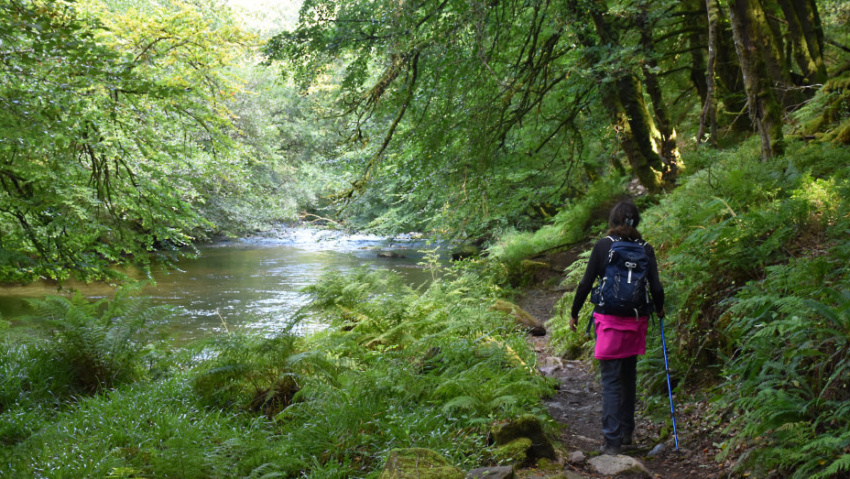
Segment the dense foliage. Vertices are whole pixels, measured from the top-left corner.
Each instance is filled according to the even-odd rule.
[[[192,243],[219,234],[236,235],[296,216],[384,232],[424,231],[485,241],[487,256],[447,271],[430,262],[434,284],[417,292],[389,273],[361,270],[345,276],[331,274],[307,290],[315,299],[299,318],[328,325],[315,336],[261,338],[229,333],[178,353],[157,342],[156,326],[167,313],[122,290],[114,300],[51,298],[33,303],[46,337],[0,342],[0,474],[21,477],[374,477],[389,448],[429,446],[463,467],[497,462],[485,440],[489,425],[523,411],[544,416],[539,401],[553,386],[535,373],[534,355],[511,321],[486,307],[546,266],[546,254],[565,253],[580,260],[568,266],[560,287],[571,289],[583,271],[587,245],[605,230],[606,213],[615,199],[632,196],[645,214],[641,230],[657,250],[668,299],[668,341],[678,393],[711,395],[718,460],[735,459],[736,472],[761,477],[840,477],[850,472],[850,359],[847,341],[850,330],[850,202],[850,5],[836,0],[564,0],[305,0],[293,28],[246,23],[222,0],[0,0],[0,282],[117,278],[115,264],[140,264],[190,251]],[[568,291],[549,327],[552,346],[568,357],[582,357],[592,343],[567,328]],[[666,408],[658,375],[642,374],[645,403]],[[641,360],[641,372],[660,371],[659,357]]]

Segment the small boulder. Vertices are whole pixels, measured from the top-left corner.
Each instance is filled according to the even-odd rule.
[[[466,476],[466,479],[515,479],[514,470],[512,466],[496,466],[492,467],[477,468],[469,471]]]
[[[597,473],[607,476],[630,475],[635,475],[650,478],[651,474],[643,464],[637,459],[624,455],[602,455],[590,459],[588,463],[594,468]]]
[[[528,460],[533,461],[542,458],[557,460],[557,456],[553,446],[545,434],[540,420],[536,416],[527,414],[506,423],[496,425],[492,428],[491,433],[493,439],[497,445],[501,446],[506,445],[520,438],[528,438],[531,443],[527,452]]]
[[[406,449],[395,449],[390,451],[385,465],[378,479],[463,479],[464,475],[461,470],[449,464],[445,458],[433,450],[422,448],[410,448]]]
[[[501,312],[512,317],[519,325],[524,327],[534,336],[542,336],[546,334],[546,330],[542,322],[515,304],[502,300],[497,300],[489,309],[493,311]]]

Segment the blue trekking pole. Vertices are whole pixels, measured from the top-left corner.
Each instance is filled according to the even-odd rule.
[[[670,402],[671,414],[674,436],[676,451],[679,451],[679,445],[676,426],[674,407],[671,384],[670,379],[666,345],[663,326],[663,318],[659,317],[659,327],[661,331],[662,346],[663,352],[665,369],[668,389],[668,393]]]

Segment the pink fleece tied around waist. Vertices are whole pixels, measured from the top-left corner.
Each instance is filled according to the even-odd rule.
[[[616,359],[645,354],[646,344],[646,336],[648,325],[648,317],[644,316],[639,318],[593,313],[597,338],[595,346],[594,357],[601,360]]]

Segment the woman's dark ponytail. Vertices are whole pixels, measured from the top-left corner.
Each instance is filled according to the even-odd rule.
[[[641,239],[641,234],[637,231],[637,227],[640,223],[640,214],[636,206],[630,201],[623,201],[615,205],[612,209],[609,216],[609,234],[612,235],[634,240]]]

